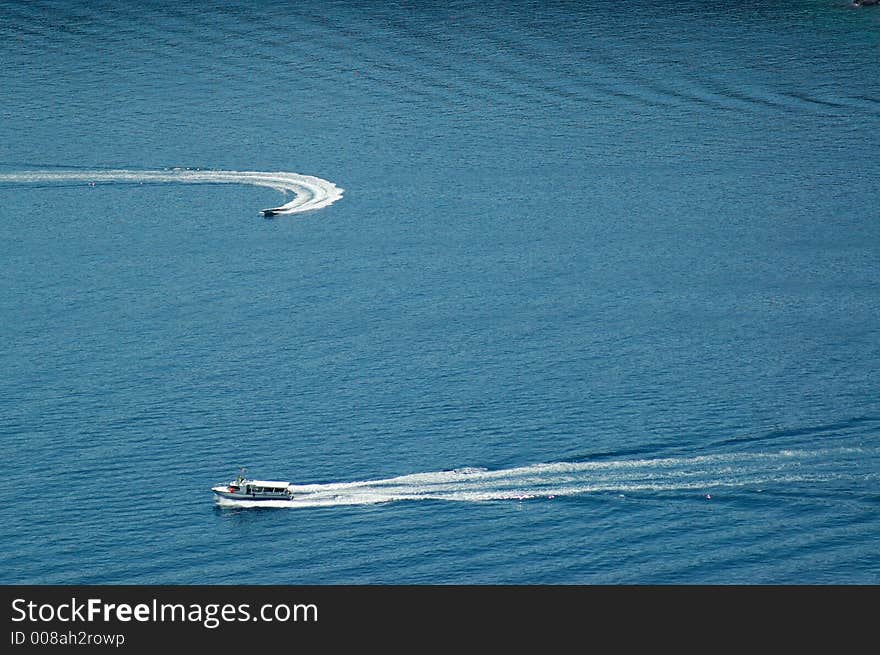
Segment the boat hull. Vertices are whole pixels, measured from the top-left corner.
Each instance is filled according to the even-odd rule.
[[[217,497],[231,500],[252,501],[268,501],[289,500],[293,497],[289,492],[285,494],[279,494],[253,493],[247,494],[242,491],[231,492],[228,487],[222,487],[218,486],[211,489]]]

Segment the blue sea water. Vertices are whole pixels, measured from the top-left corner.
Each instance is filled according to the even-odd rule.
[[[4,476],[0,581],[5,584],[423,584],[880,583],[880,66],[880,11],[835,0],[706,2],[649,0],[384,2],[65,2],[0,0],[0,455]],[[294,197],[251,184],[152,183],[148,175],[175,170],[297,172],[344,188],[342,198],[320,209],[264,219],[258,211]],[[303,502],[291,508],[218,507],[209,489],[246,466],[253,476],[303,484]],[[114,169],[132,172],[128,181],[101,181]]]

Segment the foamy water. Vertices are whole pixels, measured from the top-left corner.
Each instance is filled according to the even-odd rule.
[[[269,172],[206,170],[183,168],[175,168],[164,170],[40,170],[5,173],[0,173],[0,183],[24,184],[45,183],[87,183],[93,185],[100,183],[171,183],[194,184],[241,184],[272,188],[282,193],[294,193],[293,199],[279,206],[262,210],[280,214],[293,214],[327,207],[341,198],[344,190],[333,183],[318,177],[288,172]]]
[[[295,508],[382,503],[396,501],[437,500],[466,502],[545,499],[589,493],[620,493],[695,491],[706,492],[720,488],[748,488],[762,492],[763,487],[802,482],[826,482],[834,476],[822,470],[821,461],[828,458],[859,455],[861,448],[806,451],[787,450],[763,453],[738,453],[688,457],[588,462],[545,463],[500,470],[470,468],[410,474],[384,479],[319,484],[289,485],[294,497],[289,501],[243,501],[220,498],[216,500],[221,506]]]

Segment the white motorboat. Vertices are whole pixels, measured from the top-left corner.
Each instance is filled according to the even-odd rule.
[[[241,473],[232,481],[214,486],[211,490],[219,497],[234,500],[289,500],[293,497],[289,481],[279,481],[250,479],[245,476],[246,469],[242,469]]]

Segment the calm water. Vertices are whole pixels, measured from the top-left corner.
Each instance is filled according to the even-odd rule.
[[[880,8],[855,9],[837,0],[706,2],[341,2],[60,3],[0,0],[0,425],[0,459],[5,470],[1,583],[591,583],[880,583],[880,68]],[[154,183],[148,177],[175,167],[296,173],[322,178],[345,190],[341,200],[314,211],[263,219],[258,210],[293,199],[273,189],[243,184]],[[292,509],[217,508],[209,489],[244,466],[258,476],[309,485],[312,500]],[[127,182],[99,180],[111,169],[134,171]]]

